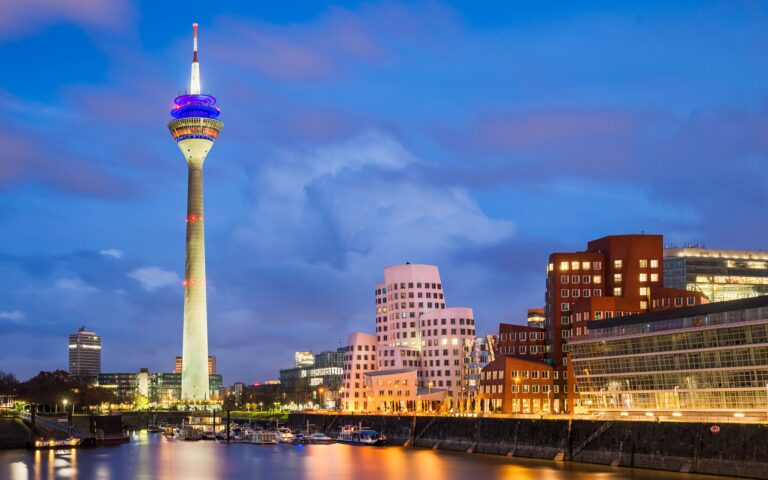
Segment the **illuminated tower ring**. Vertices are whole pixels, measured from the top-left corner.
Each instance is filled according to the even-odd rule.
[[[182,380],[182,401],[205,401],[209,400],[207,313],[204,230],[203,219],[203,189],[202,168],[205,159],[224,124],[215,118],[221,115],[214,96],[201,94],[197,42],[197,24],[193,24],[194,36],[194,49],[189,93],[175,98],[171,115],[175,118],[169,122],[168,127],[188,163],[188,193],[186,225],[186,255],[184,285],[184,314]]]

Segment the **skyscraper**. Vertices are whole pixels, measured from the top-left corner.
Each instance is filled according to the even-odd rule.
[[[72,376],[87,377],[96,377],[101,371],[101,337],[94,332],[86,331],[85,327],[81,327],[76,333],[70,335],[68,344],[69,354],[69,373]]]
[[[202,177],[203,163],[223,125],[217,118],[220,114],[219,108],[214,106],[217,99],[211,95],[201,93],[200,75],[197,46],[197,23],[193,25],[194,37],[194,49],[189,92],[175,98],[171,115],[175,118],[169,122],[168,127],[188,163],[188,193],[186,227],[186,253],[185,274],[182,389],[182,401],[204,401],[209,400],[207,315]]]

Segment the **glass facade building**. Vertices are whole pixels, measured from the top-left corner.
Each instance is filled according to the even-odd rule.
[[[708,304],[591,322],[588,336],[571,341],[571,359],[581,398],[581,404],[587,411],[666,412],[679,415],[688,412],[762,416],[768,415],[768,296]]]
[[[684,289],[703,293],[710,302],[727,301],[764,295],[768,295],[768,252],[731,250],[719,250],[699,248],[669,248],[664,250],[664,283],[666,287]]]

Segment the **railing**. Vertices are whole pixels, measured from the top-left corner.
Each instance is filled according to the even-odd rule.
[[[615,420],[609,420],[603,424],[572,451],[570,455],[570,459],[574,459],[583,449],[599,437],[606,431],[614,424]]]
[[[90,435],[74,427],[69,425],[69,423],[64,424],[36,415],[35,418],[35,426],[38,426],[48,430],[52,430],[61,433],[83,439],[83,438],[90,437]],[[29,424],[32,424],[31,414],[25,412],[18,415]]]

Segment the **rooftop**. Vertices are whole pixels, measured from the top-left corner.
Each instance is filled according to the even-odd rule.
[[[399,374],[414,372],[416,372],[416,368],[403,368],[399,369],[382,370],[370,372],[367,372],[363,375],[370,376],[379,376]]]

